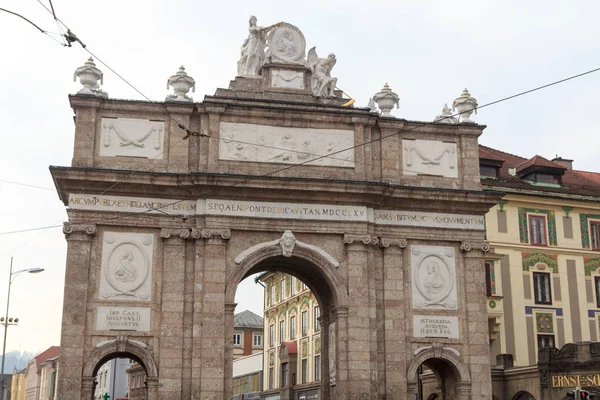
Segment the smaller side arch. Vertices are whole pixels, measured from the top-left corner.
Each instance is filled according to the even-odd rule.
[[[410,363],[407,370],[407,382],[410,384],[417,384],[417,371],[419,366],[427,360],[436,358],[447,361],[452,367],[456,373],[458,379],[458,383],[470,385],[471,381],[470,373],[467,365],[460,357],[454,349],[448,348],[442,348],[441,353],[433,345],[433,347],[420,351]]]
[[[158,378],[158,370],[154,358],[145,347],[143,343],[135,341],[129,340],[125,337],[119,337],[115,340],[108,341],[103,343],[92,352],[85,363],[83,369],[83,378],[92,378],[97,370],[105,360],[112,357],[122,355],[131,355],[138,359],[144,366],[149,379]]]
[[[535,400],[535,398],[529,392],[525,391],[519,391],[519,392],[515,394],[512,398],[512,400]]]

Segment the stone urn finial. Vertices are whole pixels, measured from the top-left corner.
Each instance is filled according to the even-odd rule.
[[[195,80],[186,73],[183,64],[177,73],[171,76],[168,80],[167,85],[168,90],[170,85],[174,89],[174,94],[166,96],[166,101],[187,102],[193,102],[193,99],[187,95],[187,94],[191,88],[194,93],[195,91]]]
[[[102,91],[98,83],[103,84],[103,74],[101,70],[97,68],[92,57],[90,57],[84,64],[84,65],[76,69],[74,73],[74,82],[78,78],[83,88],[77,92],[77,94],[90,95],[102,97],[108,97],[107,93]]]
[[[436,116],[433,122],[449,124],[455,124],[459,121],[458,120],[457,118],[453,116],[451,109],[447,106],[447,102],[444,106],[440,115]]]
[[[373,97],[373,99],[377,104],[382,113],[382,117],[394,117],[391,115],[391,111],[395,104],[398,109],[399,107],[399,96],[394,92],[392,90],[386,82],[384,86],[379,93],[376,93]]]
[[[459,97],[454,100],[452,110],[456,110],[460,115],[460,122],[463,123],[476,123],[469,118],[474,111],[477,115],[477,100],[471,96],[467,89],[465,88]]]

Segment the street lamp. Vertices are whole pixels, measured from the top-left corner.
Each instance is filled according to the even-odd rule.
[[[7,298],[6,313],[4,318],[0,318],[0,322],[4,327],[4,338],[2,356],[2,360],[0,374],[0,382],[1,386],[0,395],[0,400],[4,400],[4,375],[5,357],[7,334],[7,329],[9,325],[16,325],[18,322],[18,318],[8,318],[10,299],[11,287],[12,283],[16,277],[20,274],[24,272],[33,273],[39,273],[45,270],[39,267],[26,269],[21,270],[13,272],[13,258],[11,258],[9,277],[8,291]]]

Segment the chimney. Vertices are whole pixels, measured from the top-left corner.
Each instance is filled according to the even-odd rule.
[[[573,161],[575,160],[568,159],[564,159],[560,157],[557,155],[554,159],[550,160],[553,162],[564,167],[568,170],[572,170],[573,168]]]

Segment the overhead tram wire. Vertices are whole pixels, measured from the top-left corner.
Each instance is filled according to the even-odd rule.
[[[256,176],[252,179],[258,179],[270,176],[298,166],[309,164],[324,158],[334,158],[330,156],[338,154],[388,138],[398,135],[399,132],[361,143],[345,149],[342,149],[326,155],[321,155],[316,158],[281,168],[266,174]],[[599,71],[600,67],[578,74],[525,91],[485,104],[477,108],[479,109],[487,107],[546,88],[574,79]],[[84,48],[93,56],[146,99],[150,101],[146,96],[94,54],[86,48],[84,44],[80,42]],[[125,178],[117,182],[103,192],[104,194],[111,189],[138,171],[131,171]],[[58,18],[39,0],[37,1],[49,12],[70,32],[70,29]],[[405,133],[413,130],[426,125],[430,122],[417,122],[417,125],[410,129],[401,132]],[[187,134],[182,140],[186,139],[190,136],[206,136],[193,132],[188,129]],[[185,200],[179,200],[160,207],[158,208],[165,208],[179,203]],[[457,113],[440,119],[436,122],[449,118],[452,118],[461,115]],[[231,186],[236,186],[247,183],[249,179],[245,179]],[[153,211],[160,211],[157,209],[150,209],[146,211],[133,214],[141,214]],[[16,233],[20,233],[21,231],[9,232],[0,233],[0,235]],[[253,145],[263,147],[269,147],[258,144],[246,143]],[[167,116],[177,122],[170,114],[165,112]],[[46,227],[41,228],[33,228],[34,230],[45,229]],[[294,151],[287,149],[280,149],[287,151]],[[185,129],[179,124],[179,128]],[[54,228],[59,226],[50,226]],[[95,221],[96,223],[102,221]]]
[[[524,91],[485,104],[477,108],[479,109],[488,107],[519,97],[562,83],[600,71],[600,67],[584,72]],[[251,178],[258,179],[270,176],[283,171],[288,170],[294,167],[307,164],[337,154],[376,142],[399,134],[398,132],[369,141],[319,157],[311,160],[281,168],[270,173],[256,176]],[[7,232],[0,232],[0,235],[14,234],[33,230],[37,230],[56,227],[61,225],[47,227],[33,228],[26,230]],[[410,129],[402,131],[404,133],[411,131],[422,126],[425,126],[431,122],[417,122],[416,126]],[[77,223],[96,223],[113,220],[119,217],[118,216],[97,221],[81,221]],[[179,200],[160,207],[159,208],[165,208],[182,202],[186,200]],[[437,122],[449,118],[453,118],[460,115],[460,113],[456,113],[439,119]],[[132,214],[142,214],[158,210],[158,209],[149,209],[143,212],[131,213]],[[244,180],[230,186],[236,186],[247,183],[248,179],[247,177]],[[132,174],[138,171],[131,171]]]
[[[16,16],[24,20],[33,26],[43,34],[44,34],[53,40],[62,45],[65,45],[59,41],[55,38],[50,35],[50,32],[44,30],[27,18],[15,12],[2,8],[0,8],[0,11],[4,11],[5,12]]]

